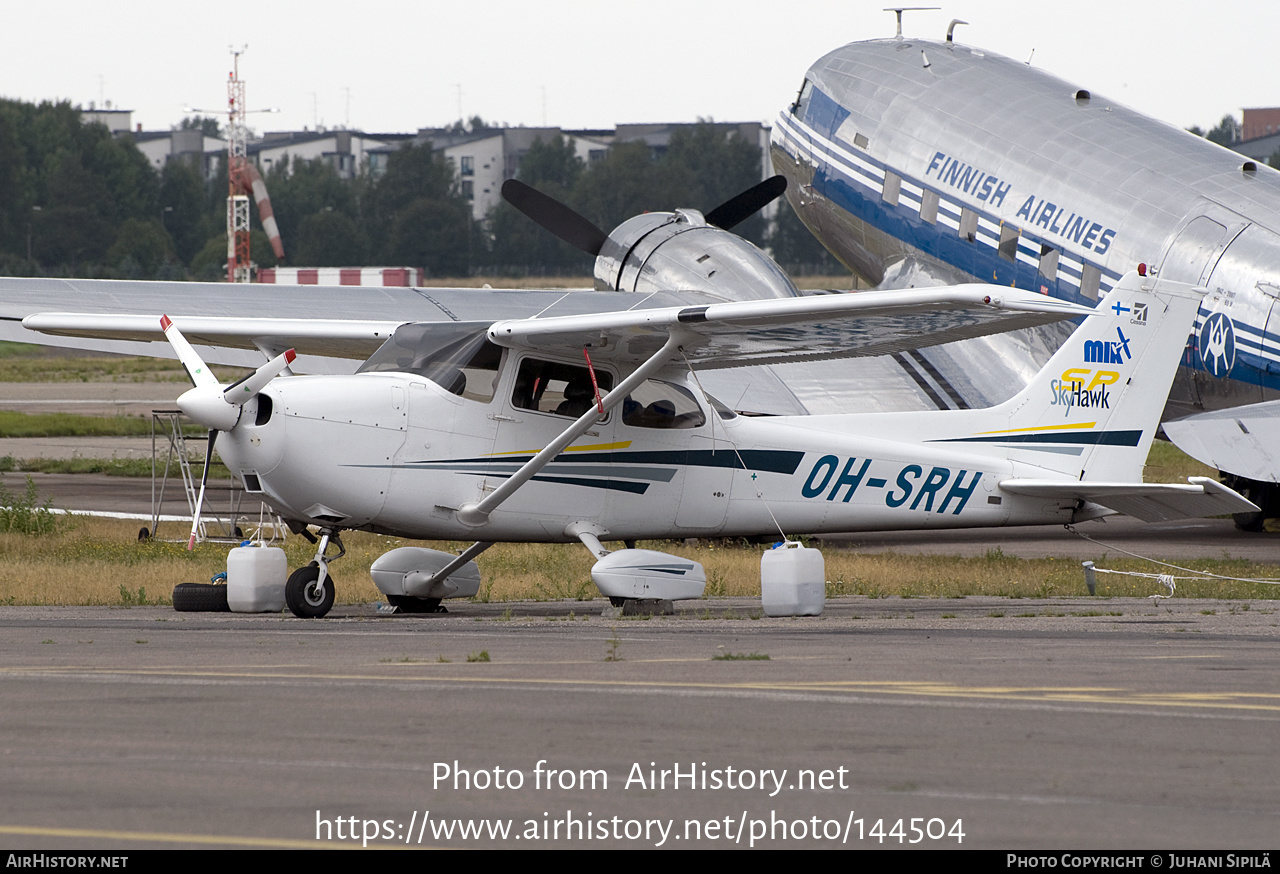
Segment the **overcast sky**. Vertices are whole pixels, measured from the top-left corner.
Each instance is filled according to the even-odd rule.
[[[182,119],[184,106],[224,112],[232,46],[249,46],[240,63],[250,108],[279,108],[279,114],[250,116],[250,127],[260,130],[344,125],[372,132],[409,132],[477,114],[489,121],[574,128],[609,127],[625,122],[715,120],[769,122],[793,97],[807,67],[822,54],[847,42],[893,36],[893,20],[882,2],[794,0],[783,3],[746,0],[656,0],[627,4],[580,0],[350,3],[274,2],[198,4],[128,0],[107,3],[75,0],[6,3],[0,54],[0,96],[31,101],[66,99],[86,107],[93,101],[131,110],[146,130],[168,128]],[[1280,31],[1280,2],[1229,0],[1195,6],[1145,0],[1077,0],[1055,3],[968,0],[943,5],[941,11],[906,13],[905,35],[941,40],[952,17],[971,22],[957,30],[957,41],[1024,61],[1034,51],[1033,65],[1177,126],[1214,125],[1224,113],[1247,107],[1280,105],[1280,78],[1275,75],[1275,40]]]

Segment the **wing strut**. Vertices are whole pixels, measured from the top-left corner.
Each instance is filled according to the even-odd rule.
[[[479,502],[469,502],[458,509],[457,517],[464,525],[477,526],[487,524],[490,514],[571,443],[580,437],[651,375],[672,360],[676,355],[682,342],[681,332],[671,331],[663,346],[604,397],[601,405],[590,409],[496,489]]]

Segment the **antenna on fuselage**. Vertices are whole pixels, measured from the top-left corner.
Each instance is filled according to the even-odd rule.
[[[903,40],[902,21],[902,14],[906,11],[935,11],[940,10],[940,7],[892,7],[882,10],[895,13],[896,17],[896,30],[895,39],[899,40]]]
[[[954,28],[958,25],[968,25],[969,22],[958,19],[953,19],[950,23],[947,30],[946,39],[947,44],[953,43],[953,38]]]

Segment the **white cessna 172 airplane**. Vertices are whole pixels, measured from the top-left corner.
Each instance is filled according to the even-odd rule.
[[[774,167],[789,180],[787,195],[800,218],[839,259],[876,288],[903,288],[977,281],[1015,287],[1091,306],[1139,262],[1161,277],[1214,289],[1198,316],[1165,412],[1164,430],[1184,451],[1232,476],[1227,480],[1264,507],[1262,513],[1236,519],[1242,527],[1260,527],[1263,515],[1280,516],[1280,402],[1262,403],[1280,397],[1280,172],[1142,114],[1029,65],[954,42],[952,22],[944,41],[903,38],[900,8],[897,37],[846,44],[819,59],[807,70],[796,101],[777,117],[772,145]],[[882,365],[874,404],[897,409],[979,407],[1002,400],[1030,377],[1063,338],[1060,330],[1052,328],[897,355],[897,367]],[[856,396],[857,385],[845,385],[839,394]]]
[[[1031,293],[980,285],[771,300],[699,303],[494,321],[401,324],[355,375],[278,376],[295,357],[288,349],[238,383],[221,386],[185,337],[252,337],[261,347],[303,328],[237,319],[45,314],[28,317],[27,328],[100,338],[163,331],[195,385],[177,401],[188,417],[211,428],[224,463],[298,529],[317,525],[321,535],[314,561],[290,575],[285,600],[298,617],[323,617],[335,599],[330,563],[342,555],[341,531],[361,528],[410,538],[475,540],[460,556],[415,546],[391,550],[371,567],[378,588],[406,612],[435,610],[443,598],[475,595],[481,580],[473,558],[497,541],[582,542],[597,558],[592,579],[610,599],[700,597],[706,578],[698,563],[642,548],[607,551],[600,541],[668,537],[1067,523],[1122,512],[1147,520],[1248,511],[1254,506],[1224,485],[1200,477],[1182,485],[1141,483],[1141,469],[1203,291],[1129,273],[1096,310]],[[1020,394],[993,409],[763,418],[739,416],[702,390],[702,374],[747,365],[878,355],[1087,315],[1086,320]]]

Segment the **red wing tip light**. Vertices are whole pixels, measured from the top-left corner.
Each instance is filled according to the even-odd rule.
[[[171,327],[172,323],[167,315],[161,315],[160,323],[162,330],[166,332]]]
[[[295,360],[296,356],[296,351],[291,348],[284,353],[285,357],[286,364],[291,364]]]

